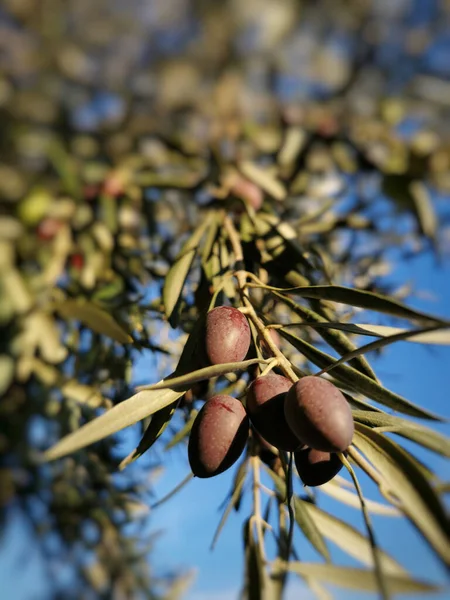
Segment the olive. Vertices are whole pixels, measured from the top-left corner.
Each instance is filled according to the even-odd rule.
[[[247,319],[240,311],[235,308],[226,306],[213,308],[206,316],[205,329],[205,364],[214,365],[232,362],[241,362],[246,356],[250,347],[251,335],[250,328]]]
[[[306,376],[294,384],[286,395],[284,407],[285,414],[288,425],[299,439],[309,447],[326,452],[344,452],[352,442],[354,430],[354,424],[351,409],[345,397],[337,387],[327,380],[314,376]]]
[[[303,483],[309,486],[317,486],[322,485],[333,479],[343,466],[339,456],[335,453],[324,452],[310,448],[306,448],[299,451],[295,452],[294,457],[298,473]]]
[[[217,395],[210,398],[204,405],[196,417],[191,430],[188,447],[188,455],[191,468],[194,475],[200,478],[207,478],[215,476],[230,468],[239,458],[245,447],[249,431],[249,421],[245,410],[241,402],[231,396],[223,395]]]
[[[292,382],[284,376],[271,373],[255,379],[249,387],[247,394],[247,410],[253,425],[260,435],[277,448],[287,451],[294,451],[303,445],[287,424],[284,412],[284,405],[286,393],[292,386]]]

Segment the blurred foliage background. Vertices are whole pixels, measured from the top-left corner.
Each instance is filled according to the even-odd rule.
[[[167,272],[206,206],[236,214],[257,208],[265,214],[268,230],[282,220],[291,230],[278,230],[258,257],[247,254],[247,268],[262,264],[274,285],[339,283],[404,299],[412,291],[407,287],[392,290],[382,278],[390,272],[392,258],[407,260],[431,246],[441,261],[449,252],[450,137],[450,3],[445,0],[296,0],[128,0],[3,0],[0,9],[0,318],[2,330],[0,364],[0,498],[2,526],[17,507],[31,524],[46,557],[55,598],[149,598],[179,594],[184,584],[176,572],[151,573],[151,540],[139,534],[147,518],[161,455],[153,454],[120,474],[116,435],[58,462],[41,464],[39,454],[57,440],[132,395],[137,378],[132,366],[138,355],[149,357],[145,384],[173,370],[199,311],[205,310],[211,298],[211,284],[232,261],[219,232],[207,274],[189,276],[172,331],[159,298]],[[285,242],[295,236],[310,258],[303,263],[297,247],[278,257],[272,251],[280,237]],[[181,425],[190,418],[196,391],[183,399]],[[277,316],[277,304],[260,297],[260,311]],[[242,240],[253,248],[253,234],[241,230]],[[59,573],[69,564],[71,585]],[[293,354],[292,360],[302,366],[306,358]],[[339,318],[354,316],[344,310]]]

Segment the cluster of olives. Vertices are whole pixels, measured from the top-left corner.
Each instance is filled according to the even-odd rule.
[[[212,477],[225,471],[235,463],[243,452],[248,438],[250,421],[258,435],[262,446],[272,446],[282,451],[293,452],[298,473],[305,485],[316,486],[325,483],[334,477],[343,465],[337,453],[345,452],[352,442],[354,426],[351,410],[344,396],[330,381],[314,376],[305,376],[294,384],[285,377],[272,372],[254,380],[249,386],[246,397],[246,409],[239,400],[227,395],[215,395],[207,401],[195,419],[190,435],[188,451],[191,468],[195,476],[203,478]],[[219,364],[244,360],[249,350],[251,337],[249,324],[245,316],[235,308],[223,306],[211,310],[206,317],[202,358],[204,364]]]

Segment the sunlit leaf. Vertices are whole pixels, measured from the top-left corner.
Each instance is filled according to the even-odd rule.
[[[422,333],[419,333],[406,338],[405,341],[425,344],[450,345],[450,328],[439,329],[439,330]],[[380,336],[389,336],[406,332],[406,330],[404,329],[388,326],[367,324],[357,324],[356,327],[361,329],[368,333]],[[355,333],[360,333],[356,329]]]
[[[223,363],[202,368],[187,374],[176,377],[174,376],[157,383],[145,386],[139,386],[138,390],[158,390],[168,388],[182,387],[188,387],[194,383],[236,371],[245,370],[252,365],[260,363],[264,364],[270,362],[268,359],[249,359],[249,360],[233,363]]]
[[[360,562],[368,566],[374,566],[373,559],[373,552],[369,540],[354,527],[329,513],[310,503],[298,499],[296,506],[300,503],[304,505],[304,509],[308,512],[322,535],[335,544],[345,552]],[[395,574],[404,573],[405,569],[395,560],[379,548],[378,552],[383,572],[387,574]]]
[[[436,493],[421,470],[407,452],[391,440],[362,424],[356,423],[354,443],[366,456],[380,474],[385,484],[385,490],[396,497],[401,502],[401,507],[405,514],[414,524],[444,563],[450,565],[450,523],[447,515]]]
[[[43,454],[43,459],[49,461],[57,459],[69,454],[111,435],[147,417],[174,402],[183,395],[185,391],[165,389],[156,391],[141,391],[130,398],[118,404],[98,417],[72,432],[60,440]]]
[[[334,479],[319,487],[320,491],[326,494],[342,503],[357,509],[360,510],[361,506],[360,500],[357,495],[349,490],[342,487],[336,483],[336,477]],[[392,506],[384,504],[365,498],[365,503],[367,508],[370,513],[390,517],[398,517],[402,515],[399,510]]]
[[[263,168],[249,161],[241,161],[238,165],[239,170],[250,180],[255,183],[271,196],[277,200],[282,201],[286,196],[286,191],[282,183]]]
[[[112,315],[90,302],[83,299],[69,299],[56,303],[52,306],[64,319],[76,319],[88,327],[94,332],[105,335],[123,344],[131,342],[132,338],[122,326],[114,319]]]
[[[206,217],[202,222],[194,231],[190,237],[185,243],[180,251],[166,276],[162,292],[165,315],[170,320],[181,294],[187,277],[199,245],[204,233],[210,222],[210,217]]]
[[[450,457],[450,439],[442,434],[430,428],[414,422],[409,421],[400,417],[383,413],[378,413],[370,411],[365,411],[355,410],[353,413],[354,419],[358,422],[372,427],[383,428],[383,431],[391,432],[406,438],[434,451],[445,456]]]
[[[378,592],[378,586],[376,578],[373,571],[369,570],[337,566],[338,565],[298,562],[282,563],[276,562],[275,567],[282,568],[296,573],[302,577],[314,579],[348,589],[369,592]],[[388,589],[391,593],[398,593],[421,594],[442,591],[440,587],[432,584],[414,579],[406,574],[387,574],[385,578]]]

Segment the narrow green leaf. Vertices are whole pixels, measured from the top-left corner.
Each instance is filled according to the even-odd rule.
[[[332,365],[322,370],[323,373],[330,371],[340,365],[366,353],[377,350],[396,342],[405,340],[412,336],[422,332],[433,332],[442,327],[440,326],[432,326],[432,327],[415,330],[404,330],[404,331],[369,343],[358,348],[343,356]]]
[[[266,192],[276,200],[281,201],[285,199],[287,193],[282,183],[268,172],[267,170],[249,161],[242,161],[237,165],[242,174],[259,186]]]
[[[69,299],[52,304],[52,308],[60,314],[60,316],[66,319],[76,319],[88,327],[94,332],[105,335],[123,344],[133,342],[132,338],[122,326],[108,313],[91,302],[83,299]]]
[[[346,567],[328,564],[298,562],[282,563],[278,560],[274,567],[288,570],[296,573],[302,577],[313,579],[348,589],[369,592],[378,592],[378,586],[374,572],[370,570]],[[433,584],[417,580],[412,578],[406,574],[386,574],[386,582],[390,593],[402,593],[419,594],[443,591],[439,587]]]
[[[354,443],[365,455],[381,475],[385,483],[385,491],[395,496],[400,501],[403,512],[412,522],[445,564],[450,566],[450,525],[448,517],[437,494],[417,464],[407,452],[391,440],[362,424],[356,423]]]
[[[49,461],[57,459],[74,452],[117,432],[147,417],[168,405],[173,403],[184,394],[186,390],[178,390],[166,389],[162,391],[142,391],[112,408],[93,420],[87,423],[77,430],[70,433],[44,453],[43,460]]]
[[[233,483],[232,490],[229,496],[229,500],[216,530],[211,545],[211,550],[213,550],[217,542],[221,532],[232,509],[236,505],[240,498],[243,486],[244,486],[247,470],[248,461],[246,459],[239,467],[236,472]]]
[[[423,344],[450,345],[450,328],[446,327],[435,331],[431,331],[417,334],[407,338],[405,341]],[[405,329],[382,325],[362,324],[358,324],[354,326],[365,330],[366,334],[371,334],[383,337],[399,334],[407,331]],[[355,333],[359,333],[357,330]]]
[[[169,442],[165,445],[165,450],[169,450],[179,443],[188,436],[191,430],[196,417],[198,413],[197,409],[193,409],[190,414],[190,416],[188,420],[182,428],[178,431],[175,434]]]
[[[314,521],[318,529],[323,536],[335,544],[350,556],[351,556],[365,565],[372,567],[374,566],[373,553],[369,540],[360,532],[352,526],[312,504],[303,501],[299,498],[296,505],[301,503]],[[400,574],[405,573],[405,569],[395,560],[385,552],[378,548],[381,565],[385,574]]]
[[[446,457],[450,457],[450,439],[447,437],[433,430],[418,423],[414,423],[397,416],[369,411],[359,410],[354,410],[353,414],[355,421],[371,427],[382,427],[384,431],[389,431],[415,442]]]
[[[333,374],[336,380],[340,382],[345,386],[365,395],[370,398],[395,410],[415,417],[441,421],[440,417],[410,402],[401,396],[389,390],[348,365],[341,364],[333,370]],[[277,331],[309,360],[321,368],[325,368],[337,362],[333,357],[321,351],[305,341],[282,329]]]
[[[119,470],[122,470],[141,456],[148,450],[149,450],[166,429],[179,403],[180,399],[177,400],[154,413],[148,426],[143,436],[135,450],[132,451],[119,465]]]
[[[242,371],[255,364],[260,363],[267,364],[271,359],[259,359],[258,358],[234,363],[226,363],[205,367],[184,375],[178,376],[171,376],[158,383],[145,386],[140,386],[136,389],[140,391],[145,390],[156,390],[179,387],[190,387],[192,384],[203,380],[221,376],[234,371]]]
[[[430,239],[435,240],[438,226],[438,220],[428,191],[425,185],[422,181],[412,181],[409,186],[409,190],[414,203],[415,211],[420,228],[425,236],[429,237]]]
[[[294,495],[295,518],[299,527],[307,539],[317,551],[325,560],[330,561],[330,556],[329,551],[323,536],[311,515],[306,509],[303,502]],[[284,480],[265,465],[263,465],[264,468],[274,482],[278,492],[283,499],[286,498],[286,484]]]
[[[261,287],[265,289],[285,293],[294,293],[306,298],[312,298],[320,300],[326,300],[363,308],[409,320],[423,322],[422,321],[449,325],[448,321],[408,307],[401,303],[386,296],[367,291],[332,285],[304,286],[300,286],[289,288],[279,288],[262,284],[249,284],[249,287]]]
[[[291,299],[277,292],[272,293],[287,305],[303,320],[314,323],[312,326],[331,347],[342,355],[347,355],[357,349],[356,347],[342,331],[324,329],[314,326],[325,322],[325,319],[311,309],[298,304]],[[353,362],[353,366],[369,377],[377,381],[376,375],[365,357],[359,355]]]
[[[341,502],[351,507],[361,510],[361,505],[359,497],[354,493],[349,490],[342,487],[336,482],[336,478],[320,486],[320,491]],[[367,508],[371,513],[390,517],[397,517],[401,516],[399,510],[392,506],[380,503],[366,498],[365,503]]]
[[[210,223],[211,219],[209,214],[194,231],[190,238],[186,241],[168,272],[165,279],[162,293],[165,315],[170,320],[180,297],[187,277],[192,264],[200,242],[206,229]]]

